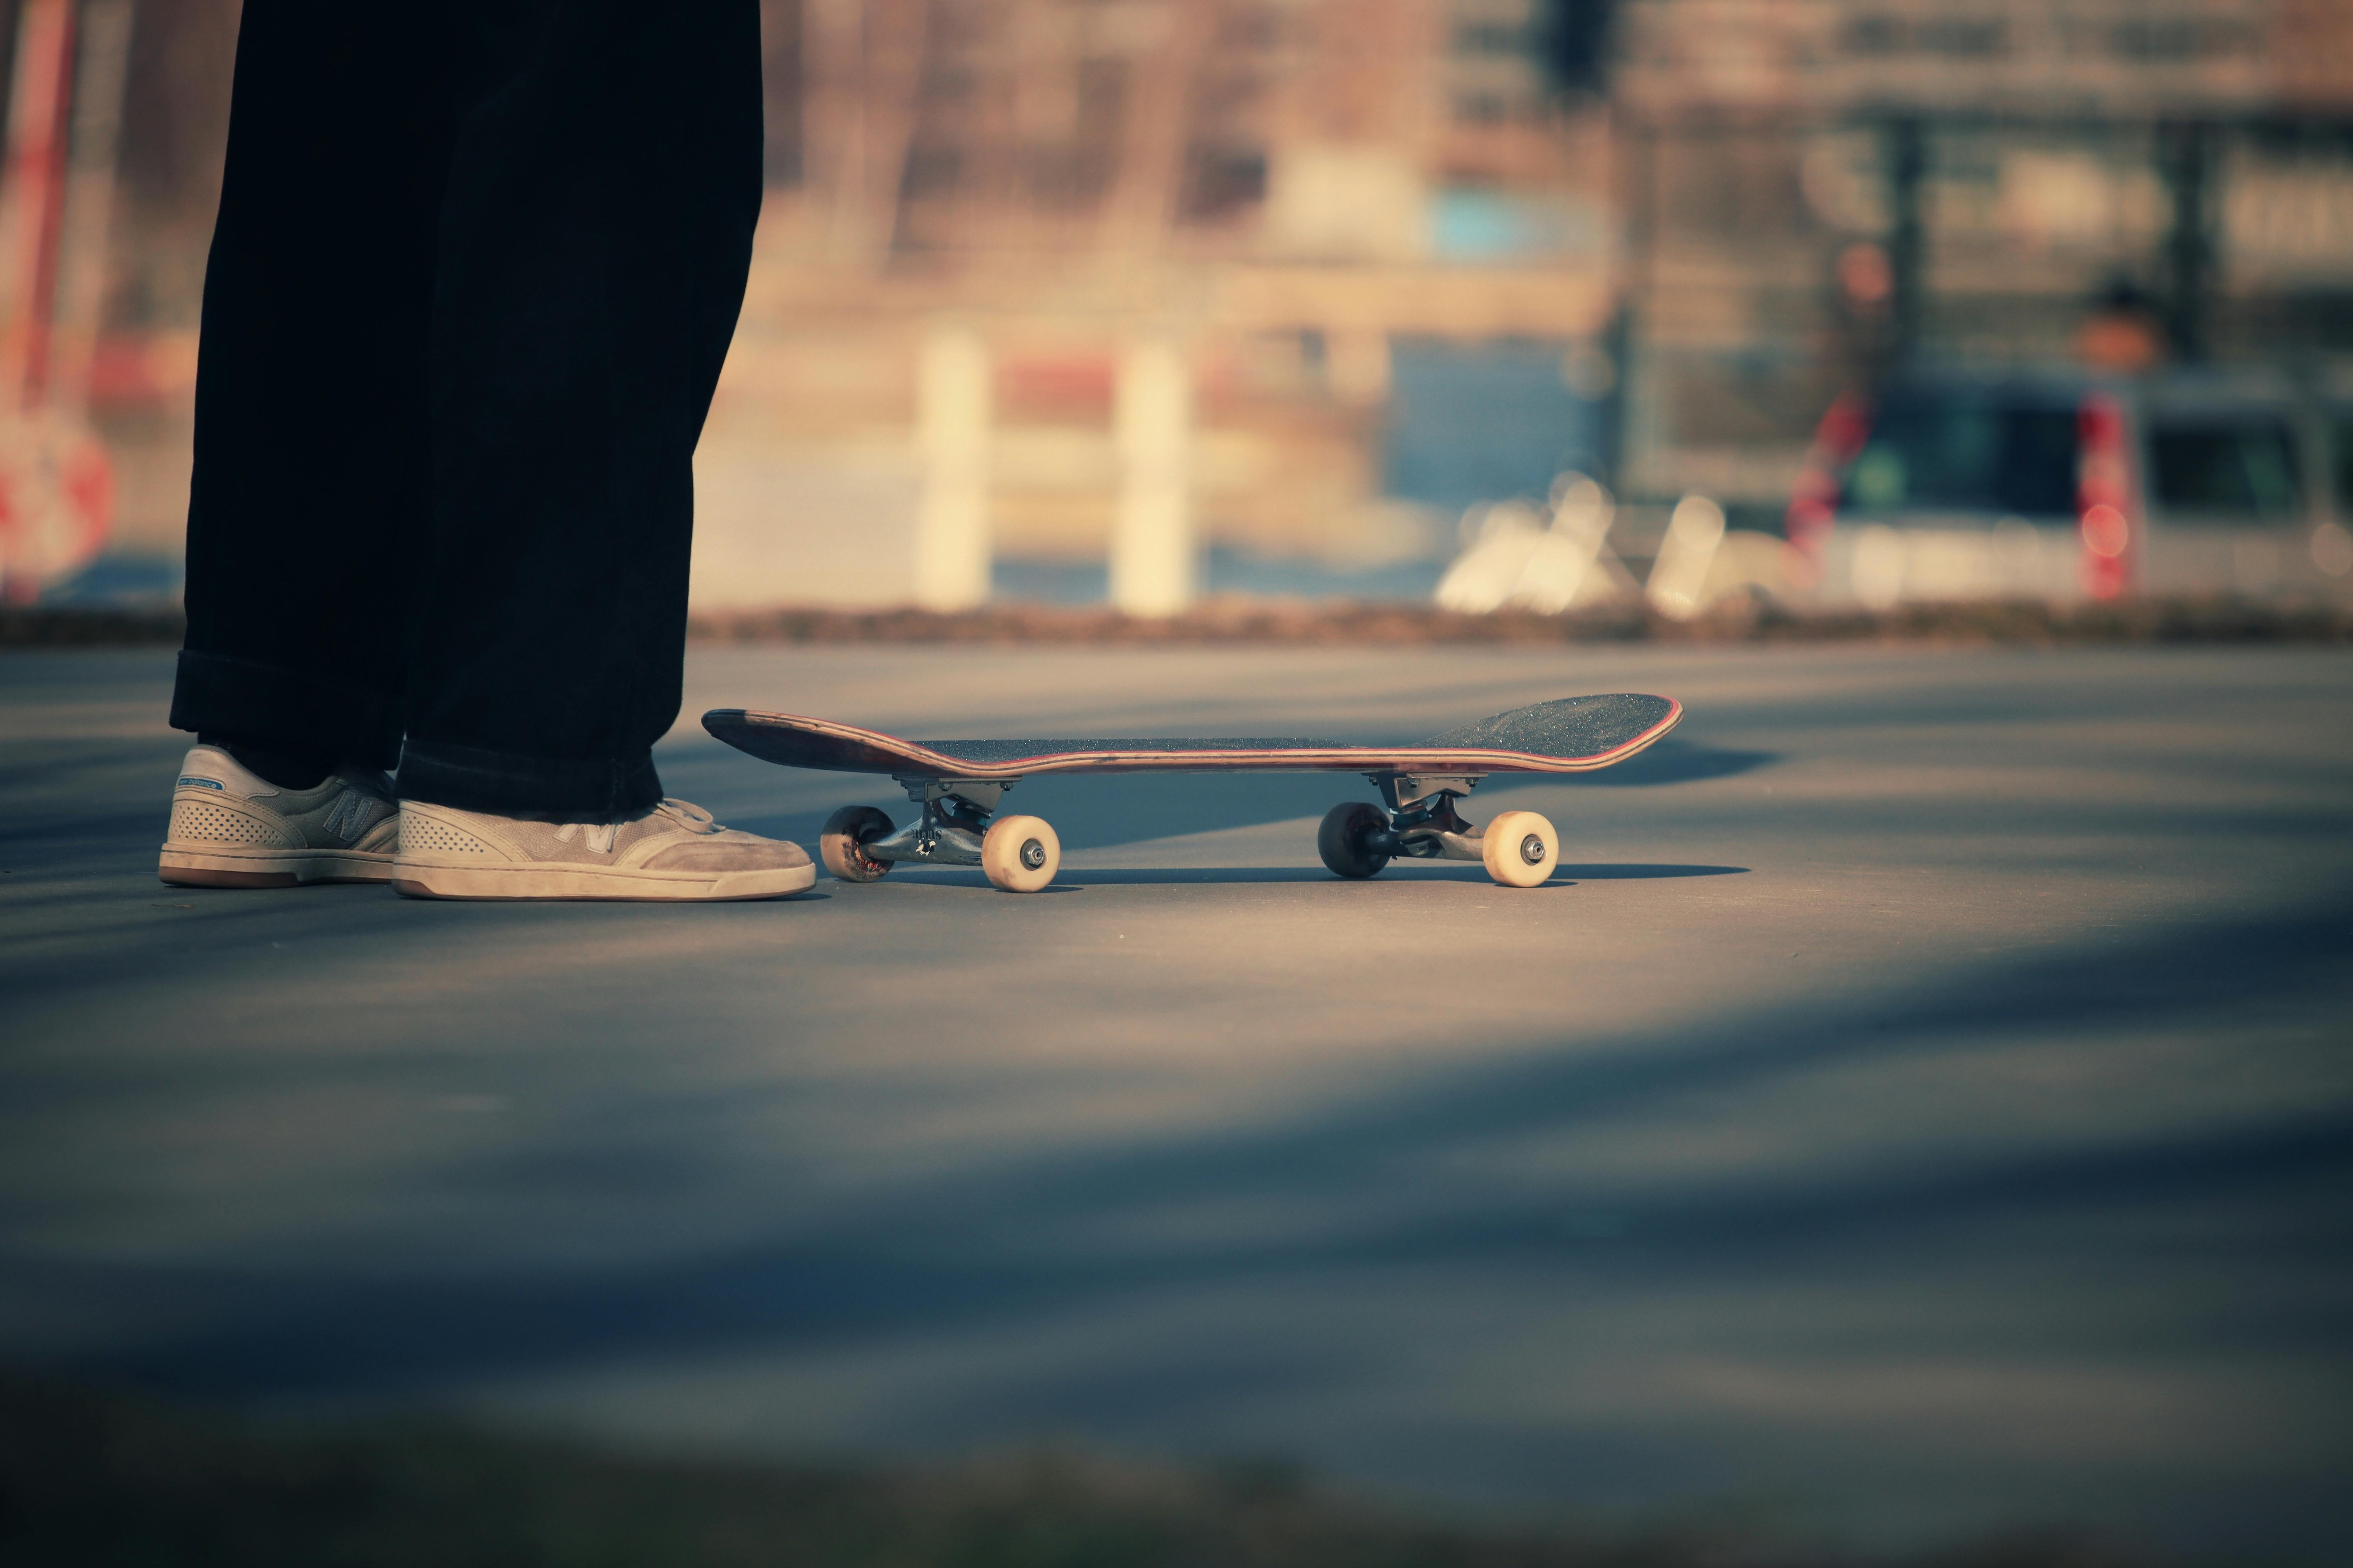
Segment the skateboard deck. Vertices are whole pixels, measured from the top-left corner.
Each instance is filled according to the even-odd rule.
[[[1506,711],[1415,743],[1363,745],[1296,738],[1081,738],[913,741],[825,719],[735,709],[707,711],[702,724],[712,736],[763,760],[808,769],[888,775],[903,787],[921,816],[901,827],[876,807],[844,807],[828,821],[820,837],[820,858],[844,882],[872,882],[902,862],[981,867],[991,884],[1009,891],[1038,891],[1052,881],[1060,849],[1050,826],[1034,816],[993,816],[1005,791],[1025,777],[1051,773],[1347,772],[1364,774],[1378,787],[1383,805],[1357,800],[1334,807],[1318,829],[1318,854],[1335,875],[1369,878],[1398,857],[1483,861],[1492,879],[1506,886],[1535,887],[1550,875],[1557,858],[1557,836],[1549,821],[1530,810],[1504,811],[1482,827],[1460,818],[1453,805],[1490,773],[1573,773],[1605,767],[1639,752],[1675,727],[1683,709],[1672,699],[1636,693],[1566,698]]]
[[[913,741],[827,720],[741,709],[713,710],[703,716],[704,728],[716,738],[762,760],[808,769],[883,774],[898,779],[946,779],[1007,783],[1043,773],[1256,771],[1470,774],[1582,772],[1609,766],[1640,752],[1673,728],[1683,714],[1674,700],[1636,693],[1567,698],[1513,710],[1409,745],[1356,745],[1299,738],[1078,738]]]

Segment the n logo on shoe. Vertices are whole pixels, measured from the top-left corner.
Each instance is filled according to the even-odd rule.
[[[355,840],[363,830],[367,797],[356,790],[348,790],[339,797],[322,822],[324,829],[348,844]]]
[[[592,824],[566,823],[561,826],[555,836],[558,842],[570,843],[577,837],[587,849],[599,854],[611,854],[617,834],[618,824]]]

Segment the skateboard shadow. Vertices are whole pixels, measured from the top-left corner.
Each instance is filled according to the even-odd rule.
[[[1561,880],[1625,880],[1661,879],[1749,874],[1749,867],[1654,863],[1627,863],[1623,864],[1562,864],[1556,869],[1555,878]]]
[[[1342,879],[1319,868],[1164,868],[1076,869],[1066,867],[1059,871],[1054,881],[1032,897],[1080,892],[1089,887],[1339,883]],[[892,882],[965,886],[987,891],[987,883],[976,868],[894,868]],[[1440,873],[1440,879],[1467,879],[1444,874],[1449,868]]]
[[[1715,746],[1669,736],[1626,762],[1591,773],[1546,776],[1543,782],[1585,787],[1631,787],[1662,785],[1737,775],[1779,762],[1779,752]]]
[[[1292,868],[1187,868],[1068,870],[1061,873],[1057,885],[1088,886],[1325,884],[1339,887],[1371,885],[1392,879],[1387,873],[1366,883],[1352,883],[1319,867]],[[1416,868],[1410,875],[1419,880],[1488,882],[1483,869],[1465,864]]]
[[[1309,884],[1352,885],[1320,867],[1249,868],[1194,867],[1190,868],[1064,868],[1047,891],[1098,886],[1210,884]],[[1562,865],[1542,888],[1562,888],[1585,880],[1640,880],[1748,874],[1748,867],[1662,864]],[[1404,867],[1393,866],[1371,881],[1374,885],[1406,880],[1458,882],[1486,885],[1492,881],[1482,868],[1471,863],[1446,863]]]

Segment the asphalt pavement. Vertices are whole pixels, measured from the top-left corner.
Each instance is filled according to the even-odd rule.
[[[1686,703],[1683,729],[1632,763],[1579,780],[1482,785],[1465,814],[1540,809],[1562,833],[1561,872],[1539,889],[1496,889],[1475,865],[1398,865],[1367,884],[1330,878],[1313,847],[1321,812],[1370,789],[1347,776],[1030,780],[1005,803],[1057,825],[1065,871],[1046,894],[998,894],[973,870],[911,870],[782,902],[702,907],[427,904],[355,886],[257,893],[166,889],[153,868],[182,738],[164,729],[170,656],[142,651],[0,656],[0,1358],[283,1411],[434,1405],[660,1448],[925,1458],[1050,1442],[1149,1457],[1271,1456],[1439,1506],[1624,1525],[1735,1517],[1787,1538],[1904,1546],[2054,1524],[2161,1548],[2353,1556],[2353,656],[2333,651],[1624,648],[1535,650],[782,648],[696,652],[682,725],[658,752],[667,786],[732,825],[804,841],[843,803],[905,809],[889,782],[774,769],[708,741],[692,721],[707,706],[777,707],[925,737],[1151,732],[1413,739],[1518,704],[1585,691],[1662,691]]]

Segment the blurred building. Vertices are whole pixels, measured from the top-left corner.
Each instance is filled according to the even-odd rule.
[[[704,454],[708,592],[774,596],[792,552],[842,595],[903,597],[907,581],[890,574],[921,509],[919,340],[947,322],[975,337],[988,356],[988,522],[998,556],[1084,566],[1106,559],[1120,504],[1119,366],[1139,335],[1174,342],[1192,376],[1191,496],[1199,543],[1349,565],[1430,555],[1460,506],[1498,482],[1540,492],[1559,468],[1601,462],[1596,363],[1613,309],[1611,164],[1607,106],[1562,92],[1555,7],[1522,0],[770,0],[771,184],[750,308]],[[857,515],[820,539],[765,521],[797,508]]]
[[[1736,502],[1778,505],[1818,416],[1836,392],[1905,361],[2046,363],[2088,358],[2126,367],[2150,358],[2290,363],[2353,352],[2353,7],[2330,0],[1626,0],[1620,12],[1614,85],[1629,234],[1625,294],[1633,331],[1624,483],[1640,491],[1705,490]]]
[[[1183,521],[1189,548],[1320,563],[1324,582],[1453,550],[1452,521],[1470,501],[1542,493],[1561,469],[1594,471],[1639,500],[1704,491],[1743,521],[1776,517],[1816,420],[1835,393],[1906,360],[2295,360],[2353,351],[2353,6],[2337,0],[763,0],[770,186],[744,317],[701,454],[696,595],[705,604],[971,596],[991,556],[1098,594],[1125,518]],[[237,0],[138,0],[94,416],[117,458],[119,544],[133,552],[174,552],[183,520],[197,301],[224,136]],[[925,554],[946,560],[944,588],[918,582]]]

